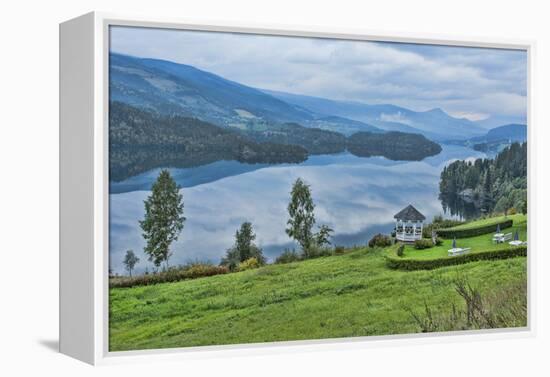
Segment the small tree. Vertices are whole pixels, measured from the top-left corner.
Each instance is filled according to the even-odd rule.
[[[134,251],[130,249],[131,250],[127,250],[123,262],[127,271],[128,271],[130,276],[132,276],[132,272],[136,264],[139,263],[140,259],[135,255]]]
[[[170,249],[171,244],[178,239],[178,237],[184,226],[185,217],[183,215],[184,206],[182,194],[180,192],[181,187],[177,184],[171,176],[168,170],[163,169],[152,187],[152,194],[144,201],[145,209],[145,218],[139,223],[143,231],[142,234],[147,243],[143,251],[148,255],[149,260],[153,262],[156,267],[159,267],[162,262],[166,262],[166,268],[168,268],[168,261],[172,253]]]
[[[326,225],[322,225],[319,229],[319,232],[315,235],[316,243],[320,247],[331,244],[330,239],[330,235],[333,231],[333,229]]]
[[[230,270],[234,270],[238,267],[240,263],[244,262],[249,259],[255,258],[258,264],[261,265],[265,264],[265,257],[263,256],[262,249],[253,244],[256,237],[250,222],[243,222],[235,234],[235,243],[233,247],[227,250],[226,256],[222,260],[220,264],[227,266]]]
[[[314,240],[312,230],[313,226],[315,223],[314,210],[315,206],[312,199],[310,188],[308,185],[303,182],[301,178],[298,178],[293,185],[291,193],[291,199],[287,209],[288,209],[289,217],[287,224],[286,232],[288,236],[296,240],[301,246],[305,256],[308,257],[310,249]]]
[[[315,205],[311,195],[310,186],[304,183],[299,177],[293,185],[291,193],[291,200],[288,206],[289,220],[288,218],[286,232],[290,237],[295,239],[300,244],[303,253],[306,258],[312,256],[316,249],[330,244],[330,234],[334,231],[328,225],[321,225],[317,233],[311,232],[316,221],[314,215]]]

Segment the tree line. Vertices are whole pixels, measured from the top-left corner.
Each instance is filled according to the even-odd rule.
[[[440,178],[440,195],[443,200],[459,197],[467,199],[484,212],[488,213],[495,212],[506,212],[512,209],[526,213],[527,209],[527,142],[523,143],[514,143],[504,149],[493,159],[477,159],[473,161],[465,161],[459,160],[452,163],[443,169]]]

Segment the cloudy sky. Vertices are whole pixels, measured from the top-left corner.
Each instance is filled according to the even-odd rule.
[[[143,28],[113,27],[111,31],[111,51],[142,57],[165,59],[193,66],[253,87],[328,98],[369,103],[390,103],[419,111],[439,107],[452,115],[477,120],[493,117],[502,117],[519,121],[525,119],[527,108],[527,54],[521,51],[426,45],[269,36]]]

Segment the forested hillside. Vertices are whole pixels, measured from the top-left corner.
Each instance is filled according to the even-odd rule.
[[[359,132],[350,136],[347,141],[347,147],[350,153],[360,157],[383,156],[392,160],[409,160],[407,161],[421,160],[426,157],[437,154],[441,152],[441,146],[419,134],[412,134],[393,131],[382,134],[366,132]]]
[[[174,167],[181,168],[198,166],[221,160],[233,160],[245,163],[263,163],[267,164],[288,163],[299,163],[305,161],[309,155],[339,153],[347,151],[359,157],[382,156],[394,160],[419,160],[441,152],[440,146],[421,135],[398,132],[358,132],[348,137],[333,131],[305,127],[295,123],[275,124],[268,130],[261,131],[241,130],[218,126],[193,118],[175,115],[169,116],[150,112],[118,102],[111,102],[109,118],[110,172],[112,180],[119,181],[157,167]]]
[[[493,159],[478,159],[474,161],[454,161],[441,172],[440,193],[442,197],[460,197],[486,212],[502,212],[514,208],[519,211],[526,212],[527,208],[527,143],[513,143],[502,151]]]
[[[346,137],[340,133],[316,128],[307,128],[295,123],[289,123],[285,124],[272,126],[268,131],[258,132],[248,132],[247,135],[259,142],[268,142],[289,145],[298,145],[304,148],[311,154],[326,154],[343,152],[346,148]]]
[[[307,157],[307,150],[297,145],[288,145],[269,143],[258,143],[235,131],[224,129],[196,119],[178,116],[160,116],[114,101],[110,107],[109,143],[110,147],[110,173],[113,180],[120,180],[156,167],[185,167],[196,166],[220,160],[234,160],[250,163],[294,163],[304,161]]]

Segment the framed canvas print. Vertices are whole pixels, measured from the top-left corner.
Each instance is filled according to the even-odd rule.
[[[62,352],[93,364],[127,356],[148,357],[165,353],[247,351],[262,345],[292,347],[370,341],[412,341],[422,335],[489,337],[497,333],[529,334],[532,330],[530,288],[533,248],[529,242],[531,125],[530,115],[531,43],[475,40],[463,41],[412,36],[364,34],[360,32],[196,24],[91,13],[60,25],[61,210],[60,347]]]

